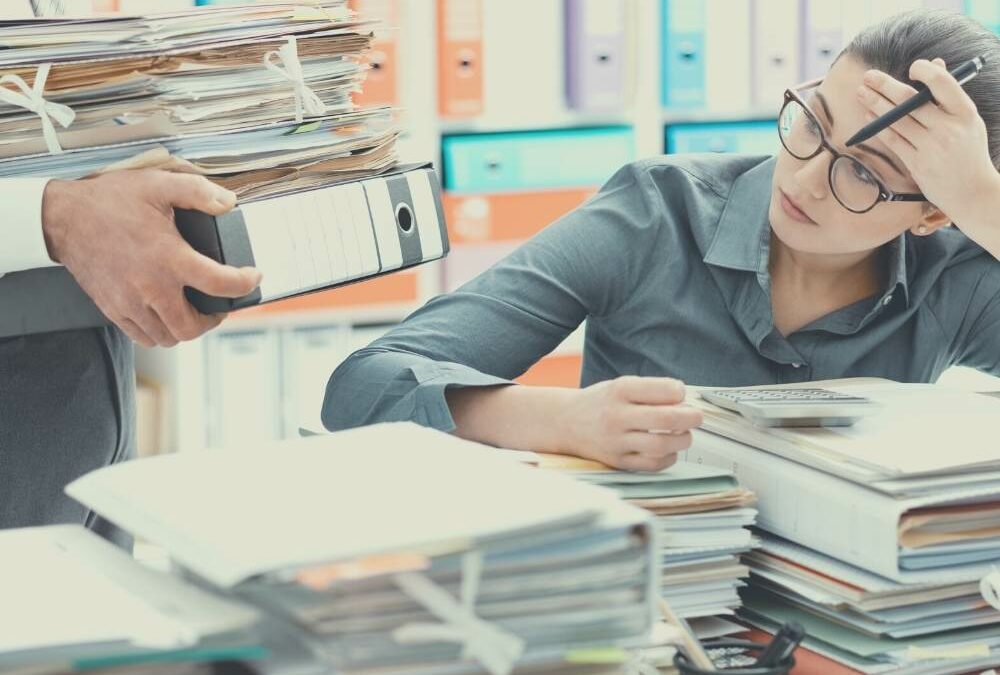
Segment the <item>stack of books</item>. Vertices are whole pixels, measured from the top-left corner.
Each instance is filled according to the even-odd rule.
[[[868,380],[826,385],[830,389],[872,398],[883,405],[881,412],[850,427],[763,429],[703,401],[707,433],[698,433],[688,457],[711,465],[733,467],[740,480],[759,495],[762,546],[744,558],[752,570],[742,615],[758,628],[771,631],[784,622],[797,620],[808,630],[807,648],[862,673],[959,673],[1000,664],[1000,575],[993,566],[1000,558],[1000,464],[995,433],[1000,407],[998,398],[926,385],[908,385]]]
[[[509,673],[516,667],[539,672],[557,672],[632,659],[638,649],[654,646],[659,580],[654,526],[648,513],[623,503],[613,491],[527,466],[492,449],[411,424],[388,424],[254,448],[152,457],[95,471],[69,485],[67,493],[130,532],[163,549],[183,574],[233,602],[245,603],[295,631],[323,662],[343,672],[416,673]]]
[[[741,487],[731,471],[682,461],[661,472],[645,473],[617,471],[596,462],[565,455],[540,455],[540,467],[558,470],[582,481],[611,488],[628,503],[651,512],[658,536],[661,571],[661,592],[676,614],[687,619],[729,615],[742,603],[737,592],[749,572],[738,558],[756,544],[750,529],[756,518],[754,493]]]

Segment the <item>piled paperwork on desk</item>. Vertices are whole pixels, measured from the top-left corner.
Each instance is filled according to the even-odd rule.
[[[885,406],[878,416],[841,429],[759,429],[704,402],[707,420],[688,453],[689,459],[732,469],[743,484],[757,493],[762,546],[744,558],[751,569],[749,589],[744,594],[743,616],[758,627],[772,631],[785,620],[799,620],[809,630],[808,648],[864,673],[959,673],[1000,664],[1000,528],[1000,453],[996,438],[1000,400],[927,385],[900,385],[883,380],[817,384],[873,398]]]
[[[542,455],[541,467],[558,470],[582,481],[611,488],[629,503],[652,512],[660,546],[661,592],[676,614],[688,619],[731,614],[741,604],[738,592],[748,571],[738,558],[755,544],[750,528],[756,517],[753,493],[739,486],[732,473],[718,468],[680,462],[663,471],[646,473],[617,471],[597,462],[564,455]]]
[[[658,573],[649,514],[621,502],[612,491],[524,465],[476,444],[408,423],[381,425],[240,450],[182,453],[139,460],[92,472],[67,487],[70,495],[137,536],[163,548],[177,566],[209,586],[251,604],[297,628],[319,654],[340,672],[509,672],[515,665],[543,672],[564,667],[651,645],[656,610]]]
[[[371,45],[371,24],[347,9],[345,0],[302,0],[251,5],[207,7],[165,14],[78,19],[43,19],[0,22],[0,176],[83,177],[151,152],[173,156],[173,168],[199,173],[236,192],[241,200],[269,195],[292,184],[303,189],[378,173],[394,164],[396,133],[389,108],[356,109],[350,98],[364,79],[365,68],[357,57]]]
[[[127,554],[79,525],[65,525],[0,531],[0,558],[3,570],[0,580],[0,672],[31,668],[32,672],[137,665],[153,661],[181,664],[223,659],[255,660],[265,653],[258,630],[261,614],[247,605],[217,596],[164,573],[142,567]]]

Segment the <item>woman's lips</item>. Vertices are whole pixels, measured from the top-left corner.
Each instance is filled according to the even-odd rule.
[[[781,196],[781,204],[782,208],[787,215],[795,221],[807,224],[816,225],[815,221],[810,218],[790,200],[784,192],[780,190]]]

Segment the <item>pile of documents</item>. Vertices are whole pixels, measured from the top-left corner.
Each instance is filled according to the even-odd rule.
[[[686,462],[680,462],[662,472],[644,473],[617,471],[599,463],[565,455],[541,455],[540,467],[559,470],[582,481],[611,488],[628,502],[653,514],[660,548],[661,592],[676,614],[687,619],[731,614],[741,604],[738,593],[749,570],[739,562],[739,556],[751,549],[755,542],[750,529],[756,518],[753,493],[739,486],[732,473],[723,469]]]
[[[0,176],[82,177],[113,166],[133,166],[137,155],[148,165],[200,173],[236,192],[241,199],[267,195],[294,182],[296,188],[316,187],[337,178],[356,178],[373,174],[395,164],[395,131],[388,108],[356,109],[351,99],[366,74],[358,57],[372,39],[370,25],[347,8],[345,0],[303,0],[241,6],[217,6],[139,17],[114,16],[88,19],[43,19],[0,22]]]
[[[698,434],[688,457],[708,464],[733,468],[740,481],[759,495],[762,545],[744,559],[751,569],[750,587],[744,595],[744,616],[757,627],[772,631],[784,621],[797,620],[809,630],[806,646],[857,671],[867,673],[953,673],[1000,664],[1000,574],[993,565],[1000,561],[1000,459],[996,437],[1000,399],[936,387],[865,380],[828,385],[829,389],[872,398],[884,406],[881,412],[850,427],[767,429],[754,427],[738,416],[700,401],[706,412],[705,432]]]
[[[248,449],[183,453],[137,460],[90,473],[67,487],[68,494],[137,536],[165,550],[179,570],[215,591],[250,604],[295,629],[323,661],[344,672],[509,672],[516,666],[543,672],[575,669],[614,657],[627,660],[635,649],[652,645],[659,576],[651,520],[646,512],[623,503],[614,492],[525,465],[485,447],[411,424],[388,424]]]
[[[139,566],[129,555],[80,526],[55,526],[0,531],[0,556],[5,574],[0,575],[0,671],[27,669],[37,672],[133,665],[156,661],[176,664],[225,659],[256,659],[262,657],[259,613],[248,606],[222,598],[169,575]]]

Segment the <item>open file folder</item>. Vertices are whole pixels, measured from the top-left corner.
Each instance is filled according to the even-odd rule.
[[[647,514],[620,502],[609,490],[529,467],[482,446],[408,423],[375,425],[307,439],[211,452],[187,452],[149,458],[95,471],[67,486],[67,492],[138,536],[163,547],[178,565],[227,595],[244,600],[292,623],[339,672],[417,673],[508,672],[516,665],[546,667],[566,664],[567,655],[597,648],[627,649],[648,646],[655,613],[655,534]]]
[[[449,247],[437,176],[429,165],[408,165],[368,179],[349,181],[242,203],[225,215],[217,217],[194,211],[176,210],[177,228],[196,250],[223,263],[238,266],[255,265],[263,274],[262,286],[246,297],[234,299],[214,298],[190,288],[187,296],[200,311],[208,313],[224,312],[349,284],[444,257]],[[13,272],[0,278],[0,338],[37,333],[102,326],[109,323],[64,267]]]
[[[253,659],[264,655],[258,632],[260,616],[255,609],[196,587],[173,576],[139,566],[130,556],[77,524],[8,530],[0,533],[0,556],[5,570],[0,580],[0,671],[36,666],[38,673],[158,661],[188,662],[218,659]]]

